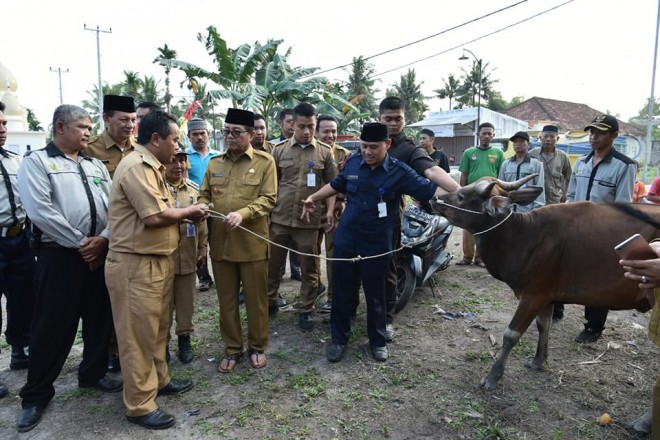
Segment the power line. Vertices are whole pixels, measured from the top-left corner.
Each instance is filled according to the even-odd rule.
[[[528,1],[529,0],[523,0],[500,9],[470,20],[437,33],[412,42],[369,56],[362,59],[365,61],[399,50],[419,43],[443,34],[460,28],[496,14],[512,8]],[[347,67],[352,65],[352,62],[347,64],[342,65],[314,73],[309,76],[314,76],[326,73],[335,70]]]
[[[418,63],[440,55],[462,47],[498,33],[528,21],[532,19],[554,10],[574,1],[575,0],[568,0],[568,1],[543,11],[507,26],[504,27],[471,40],[457,45],[450,48],[434,54],[383,72],[373,75],[372,78],[378,77],[386,74]]]

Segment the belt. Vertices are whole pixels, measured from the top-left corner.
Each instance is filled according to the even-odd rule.
[[[24,227],[24,223],[21,224],[7,227],[0,227],[0,237],[12,238],[17,236],[23,231]]]

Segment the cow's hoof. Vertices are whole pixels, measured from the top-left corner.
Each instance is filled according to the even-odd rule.
[[[481,380],[481,385],[484,389],[484,390],[489,392],[493,391],[496,387],[497,383],[497,380],[491,380],[488,376]]]
[[[641,417],[634,421],[631,427],[636,433],[641,434],[651,434],[652,418],[652,410],[650,407]]]
[[[524,364],[525,366],[526,367],[532,370],[537,371],[545,371],[545,369],[543,363],[539,363],[534,361],[535,360],[531,360]]]

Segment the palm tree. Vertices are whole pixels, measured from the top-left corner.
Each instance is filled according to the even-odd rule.
[[[387,96],[397,96],[403,101],[406,109],[405,116],[407,123],[412,123],[423,119],[423,113],[427,111],[428,107],[424,102],[425,97],[421,91],[421,86],[423,83],[416,84],[416,74],[414,69],[409,69],[407,73],[401,76],[399,84],[394,84],[387,92]]]
[[[373,65],[365,61],[362,56],[353,58],[347,86],[347,90],[344,96],[347,96],[350,101],[358,97],[356,104],[357,108],[360,113],[367,113],[369,117],[373,118],[377,117],[377,106],[375,100],[375,95],[380,91],[374,88],[376,80],[372,79],[375,73]]]
[[[128,70],[123,70],[124,79],[121,83],[121,91],[123,95],[130,96],[137,100],[139,97],[139,93],[143,86],[143,83],[138,72]]]
[[[476,107],[479,100],[479,78],[481,74],[481,103],[486,102],[492,98],[494,90],[493,85],[500,80],[491,79],[491,72],[488,72],[488,62],[482,64],[481,72],[479,72],[479,65],[477,61],[473,61],[470,71],[462,69],[463,73],[461,80],[463,81],[457,99],[461,104]]]
[[[153,61],[153,63],[158,63],[164,66],[165,74],[165,92],[164,101],[168,112],[172,111],[171,110],[170,105],[172,98],[170,91],[170,75],[172,66],[171,61],[175,60],[177,56],[177,52],[173,49],[169,48],[167,44],[163,44],[165,46],[157,48],[159,54]]]
[[[97,134],[100,127],[101,118],[99,114],[98,89],[97,85],[94,83],[93,89],[86,92],[88,93],[89,99],[83,101],[82,105],[89,113],[92,119],[93,125],[93,134]],[[102,94],[104,95],[111,94],[118,95],[122,93],[122,83],[118,84],[110,85],[106,83],[102,87]]]
[[[460,83],[458,79],[452,74],[450,74],[447,79],[443,80],[445,86],[441,89],[437,89],[433,91],[438,99],[449,99],[449,110],[453,109],[452,108],[452,100],[457,97],[460,91]]]

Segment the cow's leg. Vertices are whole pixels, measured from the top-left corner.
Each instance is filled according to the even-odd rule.
[[[543,370],[543,366],[547,358],[548,350],[549,331],[551,322],[551,319],[554,307],[552,303],[550,303],[542,308],[536,317],[536,323],[539,334],[537,348],[535,358],[524,365],[531,369],[539,371]]]
[[[517,309],[512,320],[504,333],[502,349],[496,361],[487,376],[480,382],[486,391],[492,391],[503,374],[505,365],[512,348],[516,345],[521,337],[529,326],[536,315],[540,307],[537,301],[531,301],[523,294],[517,295],[520,299]]]

